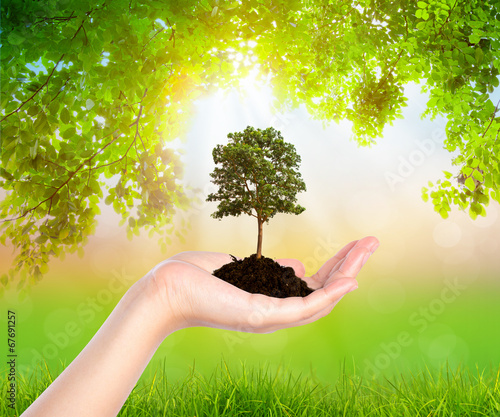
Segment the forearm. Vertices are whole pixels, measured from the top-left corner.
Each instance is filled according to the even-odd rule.
[[[278,299],[258,294],[251,294],[214,277],[211,272],[230,260],[228,255],[210,252],[187,252],[179,254],[157,265],[152,272],[138,282],[127,292],[98,332],[76,359],[26,411],[22,417],[46,416],[55,417],[116,416],[158,346],[167,335],[180,328],[200,325],[224,329],[265,333],[289,327],[307,324],[326,315],[346,293],[357,287],[355,278],[367,258],[378,246],[378,240],[368,237],[347,245],[312,277],[306,279],[317,289],[306,297],[292,297],[285,299]]]
[[[86,347],[68,367],[24,413],[22,417],[40,416],[61,417],[72,416],[76,417],[85,416],[116,416],[154,353],[166,335],[176,330],[174,323],[159,314],[148,295],[153,291],[151,280],[143,279],[138,282],[125,294],[106,321]]]

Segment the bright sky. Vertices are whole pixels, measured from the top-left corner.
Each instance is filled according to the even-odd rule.
[[[313,254],[321,252],[320,240],[338,246],[360,237],[371,234],[380,238],[389,250],[379,250],[384,269],[402,267],[405,262],[421,267],[421,258],[411,255],[411,251],[422,252],[434,264],[440,265],[447,256],[458,269],[464,267],[454,261],[470,260],[469,266],[484,264],[496,271],[500,271],[500,265],[492,255],[498,248],[498,237],[500,232],[499,207],[496,203],[490,205],[487,218],[472,222],[465,213],[455,210],[448,220],[443,220],[433,210],[432,204],[421,201],[421,187],[442,177],[442,169],[455,173],[459,170],[451,165],[452,154],[442,148],[445,123],[444,119],[420,119],[427,100],[417,85],[409,85],[406,89],[409,101],[403,118],[385,129],[384,136],[371,148],[361,148],[351,139],[350,123],[333,124],[324,128],[321,122],[313,121],[303,107],[286,115],[272,112],[272,96],[269,88],[256,85],[250,78],[242,84],[247,96],[241,97],[236,92],[225,94],[221,92],[197,102],[195,116],[184,145],[186,167],[185,182],[206,191],[205,196],[211,189],[209,173],[214,169],[211,153],[215,145],[227,143],[227,133],[244,130],[247,125],[262,128],[272,126],[281,131],[285,140],[294,144],[302,158],[301,171],[308,191],[299,195],[299,201],[307,210],[299,216],[281,214],[272,219],[264,231],[264,253],[270,256],[291,256],[315,260],[308,263],[311,269],[322,260]],[[255,250],[256,228],[253,217],[225,218],[220,221],[209,218],[217,203],[206,203],[189,215],[195,231],[190,233],[192,245],[201,250],[233,251],[242,256]]]
[[[294,257],[304,261],[308,274],[313,272],[347,242],[368,235],[376,235],[382,243],[376,255],[365,268],[375,281],[384,288],[398,288],[399,284],[379,278],[393,274],[435,279],[437,275],[442,278],[458,273],[476,277],[499,276],[500,264],[498,259],[500,228],[500,212],[498,203],[489,204],[487,218],[481,218],[474,222],[464,213],[455,210],[446,221],[433,211],[432,204],[421,201],[421,187],[441,177],[442,169],[457,173],[457,168],[451,166],[451,155],[443,149],[444,120],[420,120],[427,99],[416,85],[407,86],[409,105],[404,112],[405,118],[386,128],[383,137],[371,148],[359,148],[352,139],[349,123],[333,124],[324,128],[321,122],[313,121],[303,107],[287,114],[273,114],[270,88],[256,86],[250,78],[242,84],[247,93],[243,98],[234,92],[225,94],[220,92],[196,102],[194,116],[185,142],[176,141],[170,145],[184,149],[185,183],[203,189],[205,197],[211,190],[210,173],[213,169],[212,150],[215,145],[227,143],[227,133],[243,130],[248,125],[260,128],[273,127],[280,130],[285,140],[294,144],[303,161],[300,169],[308,190],[297,197],[307,211],[298,216],[279,214],[264,227],[263,253],[271,257]],[[239,256],[248,256],[256,250],[257,223],[248,216],[215,220],[210,217],[217,203],[202,203],[178,217],[189,219],[192,226],[183,245],[176,238],[165,255],[157,248],[157,238],[138,237],[129,243],[123,238],[123,229],[118,226],[119,218],[109,206],[103,206],[96,233],[87,244],[85,263],[98,275],[106,275],[114,268],[119,270],[124,266],[141,274],[161,259],[182,250],[200,250],[229,252]],[[7,270],[11,260],[10,249],[1,249],[5,262],[2,269]],[[134,252],[133,263],[127,251]],[[57,270],[57,261],[51,265]],[[63,261],[60,266],[69,265]]]

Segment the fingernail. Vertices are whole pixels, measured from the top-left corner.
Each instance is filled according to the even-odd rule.
[[[371,250],[372,255],[375,251],[376,251],[380,244],[380,242],[377,242],[373,247]]]
[[[356,286],[352,287],[348,292],[347,290],[346,294],[351,292],[357,289],[358,287],[359,286]]]
[[[363,259],[362,264],[363,265],[365,264],[370,257],[372,253],[371,252],[367,252],[369,253],[366,253]]]

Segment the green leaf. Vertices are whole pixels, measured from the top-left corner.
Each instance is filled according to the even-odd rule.
[[[129,125],[126,123],[125,122],[121,122],[119,125],[119,127],[120,131],[126,134],[129,133],[130,129]]]
[[[4,273],[4,275],[3,273],[0,279],[0,282],[3,286],[7,286],[9,279],[8,280],[8,275]]]
[[[473,171],[473,168],[469,166],[464,166],[461,171],[462,171],[463,175],[467,177],[471,175]]]
[[[92,156],[93,154],[94,156],[94,150],[92,149],[88,149],[81,152],[81,157],[84,158],[88,158]]]
[[[44,243],[48,240],[48,236],[46,235],[39,235],[34,241],[39,244],[43,244]]]
[[[426,5],[428,4],[422,1],[418,1],[417,4],[418,7],[422,9],[428,8],[426,7],[429,5]]]
[[[68,124],[70,121],[70,114],[67,108],[65,107],[63,107],[61,111],[60,117],[62,122],[65,124]]]
[[[51,114],[57,114],[59,110],[60,103],[57,101],[52,101],[49,106],[49,110]]]
[[[69,139],[73,137],[76,133],[76,128],[72,127],[71,127],[67,129],[61,134],[62,138],[67,139]]]
[[[87,197],[93,194],[92,188],[86,185],[81,193],[83,197]]]
[[[440,216],[444,219],[447,219],[449,216],[448,212],[443,208],[442,207],[439,211]]]
[[[86,102],[86,108],[87,110],[91,110],[94,106],[95,104],[93,100],[89,99],[87,99]]]
[[[484,181],[484,177],[482,173],[480,172],[481,171],[475,170],[472,175],[477,181],[482,182]]]
[[[47,118],[45,114],[46,113],[40,112],[34,124],[34,128],[36,133],[40,134],[43,133],[47,125]]]
[[[470,191],[474,191],[475,189],[475,185],[474,181],[472,177],[468,177],[465,181],[465,185]]]
[[[481,21],[469,21],[468,23],[469,27],[473,28],[478,29],[482,28],[484,25],[485,24]]]
[[[61,152],[58,157],[65,161],[67,161],[71,160],[75,157],[74,153],[70,152]]]
[[[28,110],[28,114],[31,116],[37,115],[41,110],[41,108],[37,105],[32,105],[34,106],[30,106],[30,108]]]
[[[59,239],[62,240],[66,238],[67,236],[68,238],[69,233],[69,229],[66,228],[62,230],[61,231],[59,234]]]
[[[3,137],[10,136],[15,136],[18,134],[19,128],[16,126],[11,125],[4,128],[3,128],[1,132]]]
[[[4,139],[3,148],[3,149],[7,151],[15,148],[19,141],[19,140],[14,137],[12,137]]]
[[[35,224],[36,223],[32,221],[24,226],[21,232],[21,236],[22,234],[23,236],[30,232],[33,227]]]
[[[470,207],[473,213],[477,215],[481,214],[483,210],[482,205],[478,203],[474,202],[472,202]]]
[[[480,203],[486,206],[489,204],[489,196],[481,193],[480,195],[479,193],[478,199],[479,203]]]
[[[483,60],[484,54],[481,48],[476,48],[475,53],[476,64],[477,63],[479,65],[481,64]]]
[[[42,263],[40,266],[40,270],[41,274],[45,274],[49,271],[49,267],[47,263]]]
[[[470,64],[472,65],[476,63],[476,60],[471,55],[467,54],[465,56],[466,61]]]
[[[493,186],[492,175],[489,173],[485,175],[484,185],[488,188],[492,188]]]
[[[472,158],[468,160],[468,165],[472,168],[476,168],[478,167],[480,162],[479,160],[475,158]]]
[[[110,195],[107,196],[104,201],[106,205],[110,205],[112,204],[114,200],[114,196],[110,194]]]
[[[8,36],[7,39],[8,43],[12,45],[16,45],[17,46],[22,44],[26,39],[26,38],[21,35],[20,34],[15,32],[11,32]]]
[[[471,34],[468,39],[471,44],[478,44],[480,42],[481,38],[476,34]],[[467,56],[466,57],[467,59]]]

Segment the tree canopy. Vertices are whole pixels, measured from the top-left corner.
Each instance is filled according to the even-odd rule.
[[[483,215],[490,198],[500,202],[499,129],[498,107],[489,97],[499,82],[500,0],[361,0],[355,1],[319,0],[112,0],[3,0],[1,4],[1,118],[0,185],[5,191],[0,207],[1,240],[17,247],[17,258],[10,274],[0,279],[4,286],[20,271],[28,272],[19,282],[20,288],[41,278],[50,257],[81,249],[94,229],[101,199],[121,214],[131,235],[143,227],[159,233],[166,245],[174,211],[188,204],[179,179],[183,171],[177,154],[169,145],[170,140],[184,135],[194,99],[215,89],[232,87],[254,67],[272,85],[278,110],[285,111],[305,103],[311,115],[326,122],[347,119],[352,122],[354,141],[367,146],[383,135],[383,128],[400,116],[406,101],[404,86],[409,82],[420,83],[429,97],[424,115],[447,117],[445,146],[452,154],[457,173],[447,172],[422,192],[424,199],[430,198],[436,210],[445,218],[453,205],[469,212],[472,217]]]
[[[280,132],[271,127],[263,130],[248,126],[243,132],[228,133],[229,143],[225,145],[217,145],[213,151],[213,159],[216,166],[211,175],[212,181],[218,188],[218,192],[207,195],[207,201],[220,201],[217,209],[211,216],[220,219],[228,215],[235,216],[246,214],[256,218],[258,223],[258,240],[256,254],[259,260],[262,255],[262,247],[263,225],[278,213],[301,214],[305,208],[297,204],[296,194],[307,189],[298,170],[301,159],[292,144],[285,142]]]

